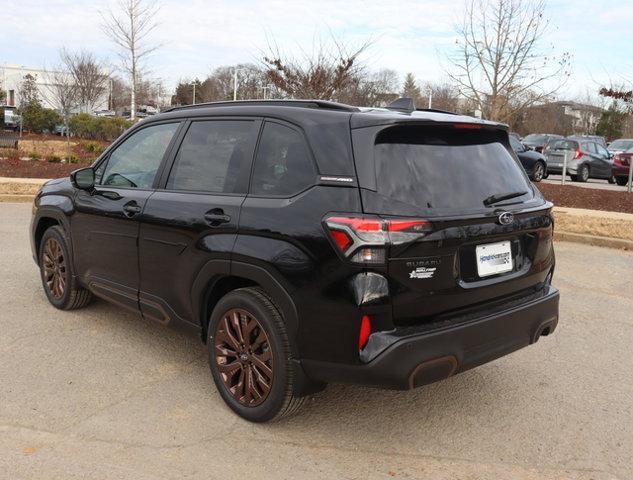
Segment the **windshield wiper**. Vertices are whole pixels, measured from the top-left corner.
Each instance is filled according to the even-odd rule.
[[[528,193],[527,191],[519,191],[515,192],[512,192],[492,195],[483,200],[484,205],[487,206],[497,203],[501,201],[510,199],[524,195]]]

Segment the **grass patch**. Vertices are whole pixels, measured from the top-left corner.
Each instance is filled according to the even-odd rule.
[[[603,218],[596,216],[572,215],[559,212],[554,212],[555,220],[555,230],[563,232],[576,233],[628,240],[633,241],[633,221],[620,220],[620,219]]]

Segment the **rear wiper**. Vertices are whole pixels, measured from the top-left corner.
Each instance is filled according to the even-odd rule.
[[[512,192],[492,195],[483,200],[484,205],[488,206],[497,203],[501,201],[510,199],[524,195],[528,193],[527,191],[518,191],[516,192]]]

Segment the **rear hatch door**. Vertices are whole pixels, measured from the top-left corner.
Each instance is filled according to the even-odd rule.
[[[532,185],[510,147],[507,132],[499,127],[463,124],[408,124],[354,130],[353,137],[364,212],[387,218],[427,219],[431,228],[419,235],[392,235],[387,254],[387,268],[395,324],[415,324],[432,320],[442,315],[473,307],[492,300],[524,295],[540,286],[553,266],[551,206]]]

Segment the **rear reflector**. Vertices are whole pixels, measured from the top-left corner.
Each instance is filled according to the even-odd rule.
[[[363,349],[367,343],[372,330],[371,322],[369,316],[366,315],[362,317],[359,334],[358,346],[359,350]]]
[[[341,251],[345,251],[352,243],[352,241],[348,234],[342,231],[334,229],[330,231],[332,237],[337,245]]]

